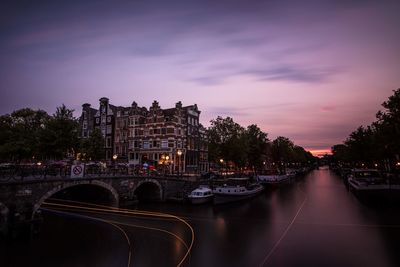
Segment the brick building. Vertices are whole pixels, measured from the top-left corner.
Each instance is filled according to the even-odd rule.
[[[162,109],[157,101],[153,102],[150,108],[140,107],[134,101],[130,107],[117,107],[109,104],[108,98],[102,97],[100,101],[99,111],[91,108],[89,104],[84,104],[80,120],[83,138],[90,135],[90,131],[96,127],[100,129],[105,137],[106,159],[110,161],[115,154],[119,161],[125,161],[137,166],[149,165],[169,173],[198,173],[208,171],[208,147],[206,130],[199,122],[200,114],[197,105],[183,106],[181,102],[177,102],[173,108]]]

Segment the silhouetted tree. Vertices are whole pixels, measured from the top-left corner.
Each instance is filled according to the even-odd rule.
[[[41,138],[41,142],[43,150],[47,158],[58,159],[62,159],[68,156],[74,156],[76,152],[79,145],[78,132],[78,124],[77,120],[73,116],[73,110],[69,109],[63,104],[62,106],[58,107],[56,111],[53,115],[47,122],[45,125],[45,131],[42,132]]]
[[[223,118],[218,116],[216,120],[211,120],[211,125],[208,130],[209,148],[209,159],[213,162],[218,163],[221,158],[226,162],[225,165],[229,161],[233,162],[237,167],[244,166],[247,160],[246,158],[247,152],[246,141],[244,135],[245,129],[237,123],[233,121],[233,119],[229,117]]]
[[[39,157],[43,154],[40,148],[40,134],[44,131],[45,125],[49,120],[49,116],[45,111],[41,110],[36,111],[28,108],[24,108],[13,112],[11,115],[7,115],[1,116],[1,126],[0,135],[2,138],[0,141],[0,154],[4,160],[10,160],[19,161],[25,159],[31,159],[34,157]]]
[[[250,167],[254,168],[259,169],[263,166],[263,162],[266,160],[267,146],[268,141],[267,134],[262,131],[257,125],[253,124],[248,126],[244,133],[245,135],[247,150],[247,159]]]

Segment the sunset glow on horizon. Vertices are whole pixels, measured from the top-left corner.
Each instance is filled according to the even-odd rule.
[[[400,5],[398,1],[227,1],[188,1],[173,0],[169,1],[137,1],[118,3],[111,1],[87,1],[79,4],[67,2],[57,3],[51,1],[1,4],[0,57],[1,115],[23,107],[40,108],[52,113],[62,103],[75,110],[76,117],[80,115],[81,105],[87,102],[97,108],[99,97],[108,97],[114,106],[129,106],[134,100],[141,106],[149,107],[154,99],[164,108],[172,107],[180,100],[185,106],[196,103],[201,111],[201,121],[206,127],[216,116],[229,116],[243,126],[257,124],[272,139],[278,136],[285,136],[317,155],[329,153],[332,145],[342,142],[358,126],[371,123],[382,102],[400,85],[399,15]]]

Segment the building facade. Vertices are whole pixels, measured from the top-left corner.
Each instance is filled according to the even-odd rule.
[[[162,109],[157,101],[154,101],[149,109],[140,106],[134,101],[130,107],[117,107],[109,104],[108,98],[102,97],[100,101],[98,110],[91,108],[89,104],[83,104],[82,109],[82,115],[80,119],[83,139],[88,137],[93,128],[99,128],[105,139],[105,159],[110,160],[114,157],[121,161],[127,162],[131,165],[141,168],[154,168],[166,173],[181,174],[179,173],[196,174],[208,171],[208,146],[206,130],[199,122],[200,114],[197,105],[183,106],[181,102],[177,102],[174,108]]]

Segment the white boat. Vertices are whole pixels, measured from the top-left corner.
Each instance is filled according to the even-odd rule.
[[[276,174],[272,175],[257,175],[257,181],[263,185],[267,185],[276,186],[289,182],[294,176],[295,175],[287,174]]]
[[[199,187],[192,191],[188,196],[189,201],[193,204],[200,204],[204,203],[209,202],[213,199],[214,196],[212,191],[209,187],[205,186],[199,186]]]
[[[239,201],[245,199],[250,198],[262,192],[264,188],[258,183],[249,183],[249,178],[232,178],[227,181],[228,183],[222,184],[224,185],[217,186],[213,189],[214,197],[214,203],[217,204]]]
[[[368,195],[375,194],[379,194],[387,192],[390,186],[386,180],[381,175],[377,170],[369,169],[354,169],[348,177],[348,183],[350,189],[358,194],[363,194]]]

